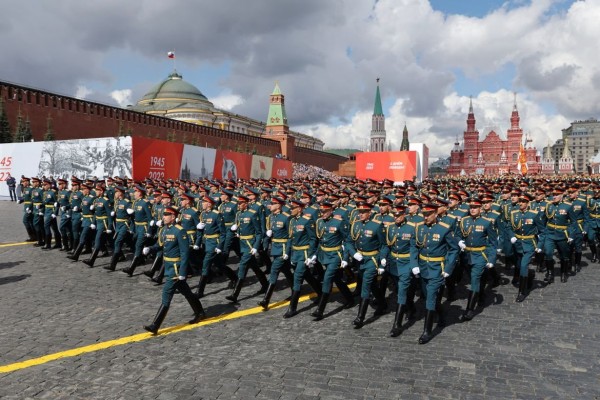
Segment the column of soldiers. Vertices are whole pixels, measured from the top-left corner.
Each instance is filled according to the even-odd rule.
[[[503,282],[498,269],[501,263],[516,289],[515,302],[523,302],[533,286],[536,271],[544,274],[544,287],[554,283],[556,249],[561,283],[581,271],[584,247],[589,247],[591,264],[599,259],[596,241],[600,232],[600,182],[579,178],[553,178],[549,180],[515,177],[428,180],[421,183],[342,179],[225,181],[203,180],[134,181],[118,177],[103,180],[71,178],[71,189],[66,179],[58,179],[56,190],[49,180],[22,177],[23,222],[30,242],[43,249],[64,251],[74,263],[85,253],[90,254],[82,263],[94,268],[98,258],[111,256],[104,268],[115,272],[120,261],[129,265],[121,270],[131,277],[139,266],[152,263],[144,274],[163,287],[163,300],[153,323],[144,328],[157,334],[176,290],[184,295],[194,311],[193,324],[205,317],[200,299],[206,296],[207,287],[220,276],[228,278],[231,291],[225,298],[236,304],[251,269],[260,284],[258,304],[267,311],[281,274],[290,288],[290,304],[283,317],[291,318],[298,314],[298,304],[305,281],[316,296],[316,308],[310,315],[317,321],[326,317],[325,311],[335,285],[342,296],[344,308],[352,308],[358,296],[358,309],[352,324],[356,330],[366,326],[369,306],[375,307],[373,318],[386,314],[390,308],[385,293],[391,288],[395,316],[389,336],[396,337],[402,333],[404,321],[416,319],[415,299],[419,296],[425,308],[424,329],[418,343],[425,344],[433,338],[434,321],[442,329],[446,320],[444,305],[456,301],[457,288],[468,286],[466,303],[459,321],[470,321],[485,304],[485,293]],[[192,276],[200,276],[194,293],[186,281]],[[232,270],[232,250],[237,257],[237,271]],[[127,263],[127,247],[133,258]],[[356,283],[354,294],[347,286]]]

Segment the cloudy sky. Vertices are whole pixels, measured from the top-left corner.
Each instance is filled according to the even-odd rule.
[[[600,1],[546,0],[308,0],[134,1],[106,0],[99,2],[72,0],[46,2],[0,0],[0,8],[5,18],[0,18],[0,79],[110,104],[130,105],[176,68],[185,80],[197,86],[217,106],[264,121],[268,110],[268,97],[277,81],[285,95],[288,120],[293,129],[321,138],[331,148],[367,146],[377,77],[380,81],[388,139],[398,149],[405,122],[412,142],[426,142],[433,158],[447,156],[457,136],[462,137],[470,95],[482,138],[491,128],[505,135],[516,91],[522,129],[531,135],[538,148],[559,137],[561,128],[567,128],[572,120],[600,117],[600,40]],[[167,51],[176,51],[175,65],[167,57]]]

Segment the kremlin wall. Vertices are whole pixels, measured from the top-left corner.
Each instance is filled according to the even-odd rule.
[[[132,136],[156,139],[228,151],[246,153],[275,158],[282,157],[296,163],[312,165],[331,171],[337,170],[340,163],[348,158],[321,151],[324,143],[313,137],[288,130],[284,99],[277,86],[270,98],[269,115],[275,115],[263,125],[262,132],[255,130],[240,131],[240,126],[254,127],[260,126],[260,122],[221,110],[215,109],[198,90],[184,81],[175,72],[157,86],[171,91],[164,93],[154,88],[135,106],[126,109],[79,99],[28,87],[0,81],[0,94],[13,132],[19,117],[29,122],[34,141],[41,141],[50,129],[55,140],[82,139]],[[179,105],[185,106],[186,115],[200,111],[205,116],[212,112],[216,126],[210,126],[202,121],[191,122],[172,118]],[[190,90],[178,92],[169,89],[178,85]],[[236,121],[236,117],[242,121],[234,125],[225,125],[223,121]],[[166,112],[157,112],[162,106]],[[172,80],[177,85],[168,85]],[[179,115],[185,110],[179,109]]]

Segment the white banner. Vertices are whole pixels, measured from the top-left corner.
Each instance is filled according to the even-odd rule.
[[[204,178],[213,179],[214,166],[216,155],[216,149],[207,148],[188,145],[184,145],[184,148],[181,161],[181,167],[180,178],[187,180],[196,180]]]

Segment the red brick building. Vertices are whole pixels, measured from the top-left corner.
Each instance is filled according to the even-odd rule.
[[[448,174],[455,175],[464,174],[483,174],[490,175],[512,173],[519,173],[517,166],[520,147],[523,142],[523,131],[520,125],[520,119],[516,99],[510,119],[511,127],[507,130],[506,139],[501,138],[499,134],[491,130],[483,140],[479,142],[479,132],[476,128],[476,123],[471,100],[467,121],[467,128],[463,134],[463,148],[457,140],[451,154],[450,164],[448,168]],[[532,144],[532,139],[528,137],[524,145],[527,159],[528,173],[532,174],[540,172],[541,167],[541,158],[537,150]]]

